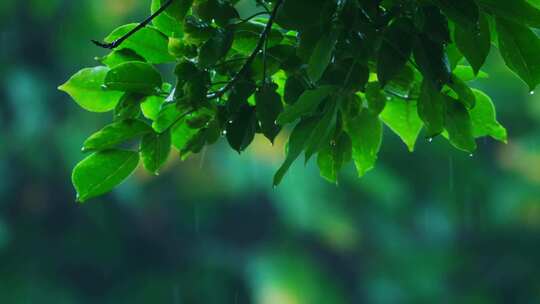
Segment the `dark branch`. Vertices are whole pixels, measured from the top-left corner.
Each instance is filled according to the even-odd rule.
[[[98,46],[103,48],[112,49],[116,48],[120,45],[127,39],[153,21],[154,19],[162,13],[171,5],[174,0],[167,0],[158,10],[149,17],[140,23],[134,28],[130,31],[121,37],[110,43],[101,42],[96,40],[91,41]]]
[[[265,28],[261,34],[258,42],[255,48],[242,67],[226,85],[222,88],[216,92],[211,93],[207,96],[209,99],[220,98],[234,86],[244,75],[249,69],[256,57],[262,49],[271,31],[278,10],[282,4],[284,0],[277,0]]]

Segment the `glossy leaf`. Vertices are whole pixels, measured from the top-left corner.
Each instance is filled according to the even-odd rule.
[[[468,0],[433,0],[451,20],[466,28],[474,28],[477,24],[479,17],[479,10],[477,5],[474,1]]]
[[[428,137],[433,137],[442,133],[444,129],[445,111],[445,99],[441,92],[433,87],[430,82],[424,81],[422,87],[422,91],[417,103],[418,115],[422,120],[426,129]]]
[[[330,32],[322,36],[315,48],[313,52],[309,61],[308,70],[308,75],[312,81],[317,82],[322,76],[324,72],[328,66],[331,60],[337,40],[337,33],[334,31],[330,31]]]
[[[305,148],[305,146],[313,131],[314,126],[316,125],[317,121],[312,119],[306,119],[299,122],[291,133],[289,139],[287,149],[287,155],[285,161],[275,174],[273,182],[274,186],[279,185],[292,164],[300,155]]]
[[[540,82],[540,55],[540,38],[530,29],[524,26],[514,22],[498,18],[496,23],[499,36],[499,48],[502,56],[505,61],[507,66],[521,78],[529,87],[532,92]]]
[[[79,163],[73,170],[72,179],[73,184],[77,192],[77,201],[84,202],[91,198],[101,195],[110,191],[126,179],[137,167],[139,160],[139,155],[137,152],[118,150],[107,150],[92,154]]]
[[[305,162],[307,163],[312,156],[319,151],[321,147],[330,142],[330,140],[334,133],[336,128],[337,118],[337,104],[335,100],[330,100],[327,104],[325,108],[324,113],[318,120],[316,125],[314,126],[312,134],[306,144],[305,155]]]
[[[91,136],[84,142],[83,149],[84,151],[99,150],[103,150],[111,148],[121,143],[140,137],[145,134],[150,132],[153,130],[147,124],[139,120],[134,119],[130,119],[113,123],[105,127]]]
[[[470,114],[463,104],[452,98],[446,96],[446,105],[445,128],[448,133],[449,140],[452,145],[461,150],[471,153],[475,151],[477,146],[473,134],[473,128]]]
[[[486,11],[491,12],[495,15],[521,24],[528,25],[533,27],[540,28],[540,10],[529,3],[531,1],[521,0],[513,0],[509,1],[495,0],[476,0]]]
[[[135,93],[150,95],[157,93],[160,89],[162,84],[162,79],[160,74],[152,65],[141,62],[125,62],[111,69],[107,74],[104,81],[107,89]]]
[[[359,176],[364,176],[366,173],[374,168],[378,153],[382,143],[382,124],[377,115],[372,114],[367,111],[362,111],[358,116],[348,119],[346,123],[346,130],[352,141],[352,156]]]
[[[371,82],[366,86],[366,90],[365,95],[368,105],[370,111],[375,114],[380,114],[386,106],[387,98],[381,89],[379,83],[375,82]]]
[[[257,118],[255,108],[247,105],[241,108],[238,114],[232,122],[228,123],[227,127],[226,132],[227,139],[231,147],[239,153],[243,151],[250,145],[254,138],[256,132],[257,122]]]
[[[440,87],[448,82],[450,78],[450,68],[447,56],[441,43],[434,42],[427,37],[421,35],[416,40],[414,48],[414,58],[423,76],[436,87]]]
[[[298,119],[304,115],[308,114],[314,111],[319,105],[322,101],[328,97],[334,88],[335,87],[329,86],[322,86],[316,89],[305,91],[299,98],[297,102],[285,108],[284,112],[278,117],[277,122],[281,125],[292,122]]]
[[[475,96],[472,90],[465,82],[455,75],[453,74],[450,81],[449,80],[448,86],[458,95],[458,100],[464,104],[468,109],[474,108],[476,100],[475,101]]]
[[[414,151],[415,144],[423,124],[421,119],[419,118],[417,108],[417,102],[414,100],[405,100],[397,98],[389,100],[380,116],[381,120],[395,133],[400,137],[407,146],[410,152]]]
[[[261,129],[263,134],[272,142],[273,142],[276,136],[277,136],[281,129],[276,123],[276,121],[283,109],[283,105],[281,100],[281,96],[276,92],[273,89],[270,85],[266,85],[256,92],[255,96],[257,113],[257,117],[260,123]]]
[[[152,132],[152,133],[145,135],[142,139],[140,147],[140,153],[145,169],[152,173],[157,175],[160,169],[166,161],[170,153],[171,149],[171,135],[170,130],[161,134]]]
[[[78,72],[74,75],[65,83],[58,88],[58,89],[67,93],[78,104],[87,111],[96,112],[107,112],[113,110],[124,93],[118,91],[104,90],[104,84],[105,78],[110,69],[106,67],[101,66],[97,67],[84,69]]]
[[[475,74],[478,74],[480,69],[484,64],[491,48],[491,36],[490,29],[487,18],[483,15],[481,15],[479,21],[479,26],[471,29],[462,27],[456,24],[455,33],[455,37],[456,45],[474,69]]]
[[[346,133],[342,132],[337,140],[328,143],[322,147],[318,154],[317,161],[321,176],[331,182],[337,183],[339,172],[345,163],[349,162],[352,158],[352,143],[350,137]]]
[[[123,42],[116,50],[127,49],[131,49],[151,63],[160,63],[173,62],[175,58],[168,53],[168,39],[164,34],[153,28],[149,27],[145,27]],[[137,26],[137,24],[127,24],[116,29],[104,39],[106,42],[110,43],[126,34],[127,33]]]
[[[413,44],[413,26],[410,20],[402,18],[393,22],[388,28],[382,38],[381,47],[379,51],[377,63],[377,75],[382,87],[384,87],[388,82],[396,77],[404,67],[411,55]]]
[[[473,136],[477,138],[485,136],[490,136],[499,141],[506,143],[508,140],[508,135],[506,129],[497,121],[496,116],[495,107],[490,97],[478,90],[473,90],[476,97],[476,105],[470,112]]]

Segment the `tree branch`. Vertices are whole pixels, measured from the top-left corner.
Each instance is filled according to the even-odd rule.
[[[158,10],[146,19],[140,23],[134,28],[126,34],[110,43],[101,42],[96,40],[91,41],[98,46],[103,48],[112,49],[116,48],[120,45],[127,39],[153,21],[154,19],[162,13],[171,5],[174,0],[167,0],[167,2],[162,5]]]
[[[249,69],[258,54],[262,49],[271,31],[278,10],[282,4],[284,0],[277,0],[265,28],[261,34],[258,42],[255,48],[242,67],[224,87],[217,91],[206,96],[210,99],[220,98],[234,86],[244,75]]]

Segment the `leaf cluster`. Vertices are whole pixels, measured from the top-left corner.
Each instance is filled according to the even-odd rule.
[[[149,172],[158,173],[174,147],[184,159],[225,136],[232,149],[242,152],[250,145],[256,134],[262,134],[272,143],[280,132],[288,136],[285,161],[275,175],[274,184],[278,185],[293,162],[303,154],[306,162],[315,156],[322,176],[332,182],[337,182],[339,170],[352,160],[361,176],[374,167],[381,144],[385,125],[397,134],[412,152],[423,128],[427,139],[442,135],[453,146],[468,153],[475,152],[477,138],[487,136],[503,142],[507,140],[506,130],[497,122],[493,103],[487,95],[469,86],[470,81],[488,76],[481,69],[493,46],[497,47],[507,66],[533,90],[540,82],[540,40],[533,30],[540,27],[540,12],[537,0],[276,0],[173,0],[166,10],[99,60],[99,66],[82,69],[60,87],[85,109],[94,112],[113,112],[113,122],[89,137],[82,148],[92,153],[74,168],[73,179],[80,202],[109,191],[133,172],[140,161]],[[113,42],[135,28],[137,24],[129,24],[116,28],[104,41]],[[175,81],[167,84],[161,72],[167,69],[174,71]],[[151,11],[156,13],[164,3],[152,0]],[[133,147],[133,141],[139,143],[136,151],[118,148]]]

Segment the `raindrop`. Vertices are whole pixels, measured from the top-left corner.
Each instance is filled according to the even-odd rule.
[[[430,143],[434,142],[433,141],[433,139],[434,138],[431,137],[427,138],[427,141]]]
[[[229,120],[228,123],[231,124],[233,123],[233,120]]]
[[[222,133],[223,136],[227,135],[227,131],[225,130],[223,130]]]
[[[535,91],[533,90],[529,92],[530,95],[534,95],[535,93]]]
[[[104,84],[100,86],[102,87],[100,88],[104,89],[108,89],[108,86]]]
[[[475,154],[471,153],[470,152],[469,157],[473,158],[471,157],[474,157],[474,155]]]

